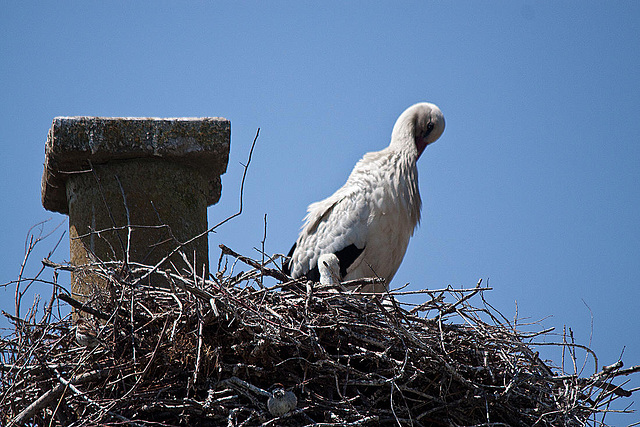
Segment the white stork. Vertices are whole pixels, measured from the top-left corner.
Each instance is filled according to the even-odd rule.
[[[381,151],[367,153],[356,165],[344,185],[328,198],[310,205],[300,235],[288,254],[290,258],[283,267],[284,272],[294,278],[305,277],[310,280],[319,281],[318,259],[323,254],[335,254],[339,262],[340,281],[372,277],[383,278],[386,283],[362,289],[363,292],[384,292],[402,262],[410,238],[420,219],[421,202],[418,186],[418,174],[416,162],[428,144],[437,140],[444,131],[445,123],[442,112],[436,105],[429,103],[418,103],[405,110],[394,125],[389,146]]]
[[[320,255],[318,259],[319,283],[323,285],[335,286],[339,285],[341,281],[339,260],[336,255],[332,253]]]

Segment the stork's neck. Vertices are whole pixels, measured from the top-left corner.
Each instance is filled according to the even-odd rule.
[[[417,160],[424,149],[424,147],[417,147],[415,135],[415,127],[412,117],[402,115],[396,122],[393,128],[390,145],[389,146],[392,150],[406,153],[415,160]]]
[[[401,148],[397,150],[392,150],[396,153],[392,158],[392,163],[395,169],[394,178],[392,182],[393,192],[398,202],[402,205],[410,219],[411,225],[411,230],[420,222],[421,200],[418,183],[418,177],[416,149],[410,150]]]

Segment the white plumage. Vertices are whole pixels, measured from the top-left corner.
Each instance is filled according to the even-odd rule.
[[[332,253],[326,253],[319,256],[318,261],[318,268],[320,277],[319,282],[324,285],[328,285],[335,286],[339,285],[341,281],[340,272],[340,266],[338,257]]]
[[[379,277],[385,279],[387,287],[403,260],[410,238],[420,219],[421,201],[418,186],[418,174],[416,163],[426,146],[439,138],[445,127],[444,117],[438,107],[429,103],[419,103],[410,107],[401,114],[394,125],[389,146],[381,151],[368,153],[357,163],[344,185],[328,198],[310,205],[300,234],[289,254],[290,259],[284,266],[285,272],[295,278],[306,277],[311,280],[319,281],[318,259],[323,254],[335,254],[338,260],[340,279],[344,281],[368,277]],[[385,286],[379,285],[362,291],[384,292]]]

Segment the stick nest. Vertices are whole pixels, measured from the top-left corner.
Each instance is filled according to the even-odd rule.
[[[224,259],[211,279],[165,272],[149,266],[100,263],[80,268],[103,277],[108,289],[95,290],[83,305],[56,285],[50,301],[38,315],[32,307],[25,319],[7,314],[15,329],[2,339],[2,390],[0,396],[2,425],[98,425],[292,425],[346,426],[350,425],[477,426],[563,426],[602,425],[595,415],[606,410],[614,399],[632,394],[611,383],[615,377],[639,371],[638,367],[623,370],[621,361],[586,378],[552,369],[532,349],[532,341],[550,332],[522,333],[484,300],[484,288],[414,292],[425,301],[420,305],[399,304],[400,292],[382,297],[353,295],[302,282],[290,282],[266,288],[261,285],[267,275],[283,280],[282,273],[223,248]],[[102,343],[94,348],[78,346],[71,316],[54,315],[61,300],[76,307],[76,314],[96,321]],[[278,418],[268,411],[267,402],[277,384],[297,397],[297,407]],[[229,263],[237,258],[256,268],[236,275]],[[43,260],[50,269],[73,269]],[[155,277],[163,280],[165,288],[151,286]],[[576,346],[564,341],[568,354],[574,355]],[[480,300],[477,308],[469,300]]]

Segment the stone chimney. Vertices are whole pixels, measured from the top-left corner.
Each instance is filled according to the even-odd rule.
[[[208,241],[206,233],[187,244],[183,244],[208,230],[207,207],[218,202],[221,194],[221,176],[226,170],[230,145],[230,122],[222,118],[116,118],[94,117],[57,117],[53,121],[46,144],[44,171],[42,181],[42,202],[45,209],[69,215],[70,259],[72,264],[78,266],[111,261],[120,261],[131,268],[138,264],[155,265],[178,246],[199,274],[208,274]],[[107,285],[95,269],[80,269],[72,274],[72,292],[82,301],[96,289],[106,290]],[[161,269],[187,269],[187,262],[177,253],[161,265]],[[150,283],[166,286],[162,275],[149,275]]]

